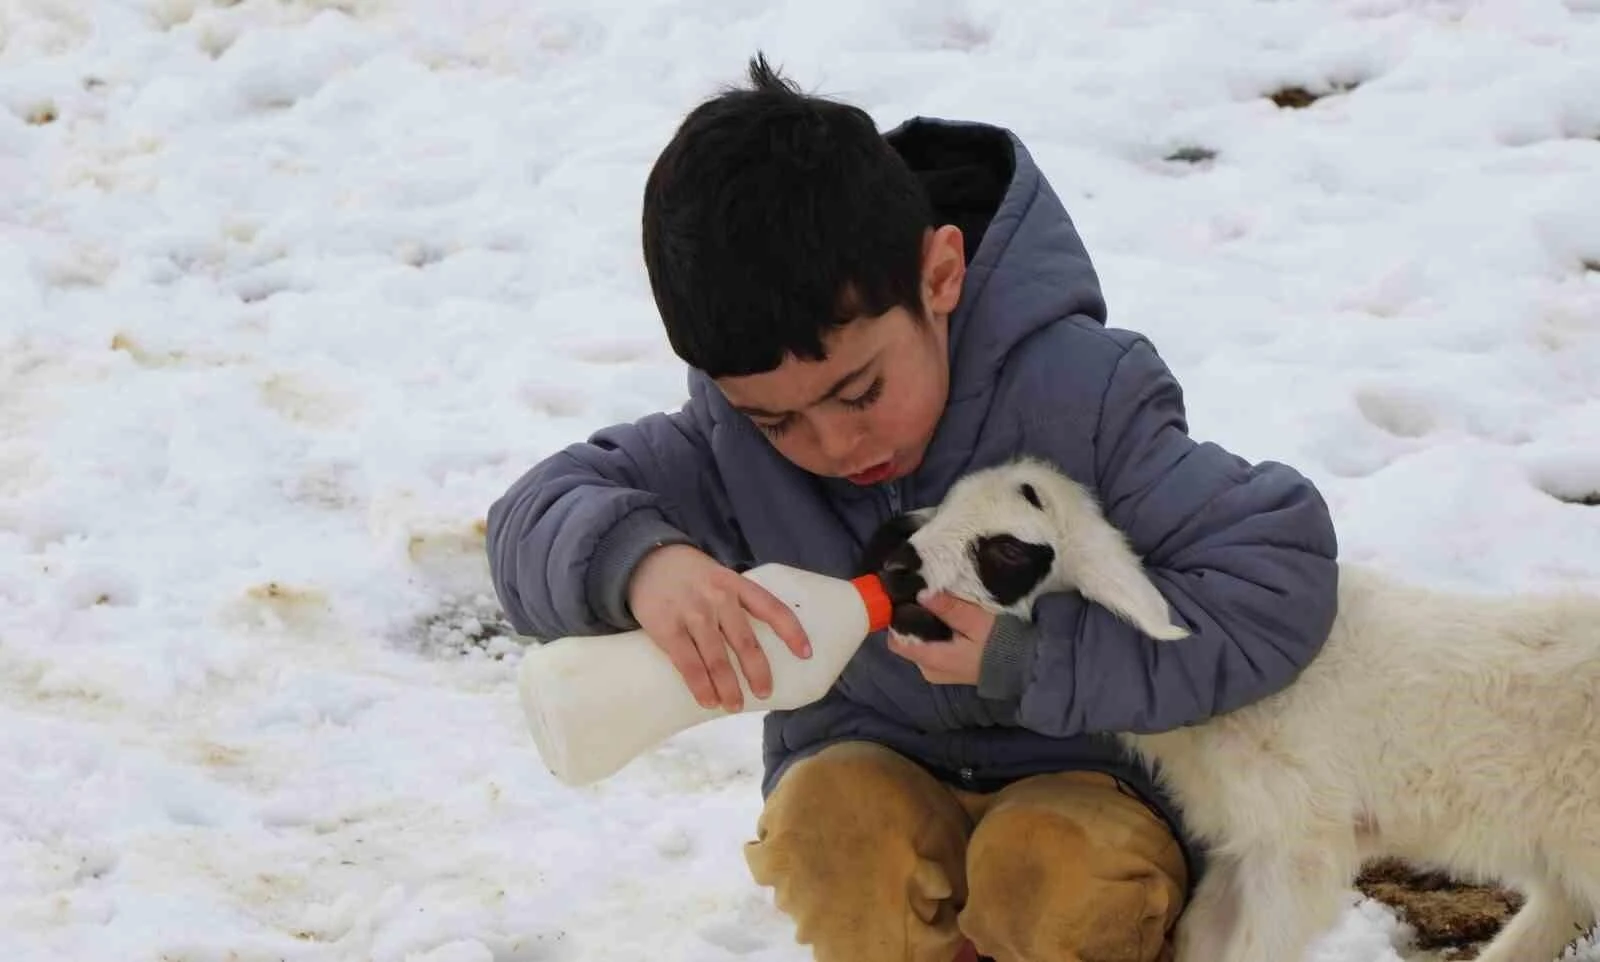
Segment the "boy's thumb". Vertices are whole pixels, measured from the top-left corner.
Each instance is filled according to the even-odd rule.
[[[925,589],[916,596],[917,603],[931,612],[948,621],[948,616],[953,615],[959,616],[961,612],[960,606],[950,595]]]
[[[925,590],[917,595],[918,603],[958,633],[973,637],[973,632],[981,630],[981,618],[979,610],[969,603],[943,592],[934,592]]]

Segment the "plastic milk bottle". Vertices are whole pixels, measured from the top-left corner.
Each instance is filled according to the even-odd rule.
[[[518,694],[538,752],[551,773],[568,785],[582,786],[604,779],[667,738],[693,726],[730,714],[723,707],[704,708],[697,702],[675,667],[641,629],[612,635],[570,637],[527,648],[518,670]],[[811,658],[798,659],[764,622],[752,616],[751,625],[771,668],[772,692],[767,699],[755,699],[734,658],[733,662],[745,698],[739,713],[799,708],[823,697],[867,636],[888,626],[892,605],[876,575],[846,580],[779,564],[765,564],[742,573],[787,603],[797,616],[811,644]]]

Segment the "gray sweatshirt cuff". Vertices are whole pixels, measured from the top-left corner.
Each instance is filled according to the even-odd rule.
[[[1032,662],[1038,638],[1036,630],[1030,623],[1013,615],[1002,614],[997,617],[981,658],[977,694],[987,699],[1013,701],[1021,697],[1026,686],[1028,670]]]
[[[587,598],[599,618],[623,631],[639,627],[627,603],[628,588],[634,570],[647,554],[659,547],[671,544],[696,544],[693,540],[650,510],[640,510],[627,515],[607,532],[596,547],[589,565],[586,582]]]

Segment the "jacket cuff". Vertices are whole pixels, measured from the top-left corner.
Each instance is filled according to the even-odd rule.
[[[977,694],[988,699],[1007,701],[1020,699],[1026,687],[1028,668],[1032,662],[1038,639],[1037,631],[1030,623],[1014,615],[1003,614],[997,617],[981,657]]]
[[[626,601],[633,572],[646,555],[657,548],[671,544],[695,544],[694,540],[669,524],[653,511],[641,510],[627,515],[607,532],[596,547],[590,561],[586,579],[586,594],[597,618],[621,630],[632,630],[639,627]]]

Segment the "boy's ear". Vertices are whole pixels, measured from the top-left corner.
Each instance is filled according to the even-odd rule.
[[[859,573],[865,574],[879,571],[892,553],[909,539],[912,534],[922,526],[931,515],[929,509],[897,515],[884,522],[873,534],[864,548],[860,562]]]
[[[960,299],[966,268],[963,234],[957,226],[947,224],[930,231],[924,242],[922,278],[925,309],[934,314],[949,314],[954,310]]]

